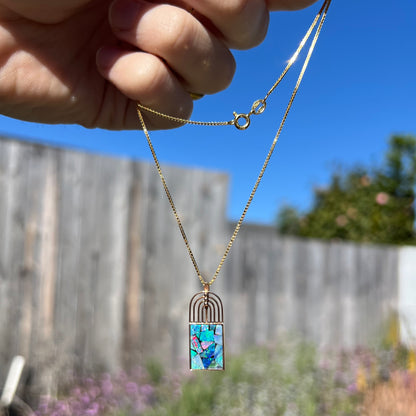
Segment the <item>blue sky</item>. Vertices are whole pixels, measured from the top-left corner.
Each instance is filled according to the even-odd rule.
[[[412,0],[391,1],[383,0],[333,0],[326,23],[302,85],[265,176],[246,219],[253,222],[273,223],[279,206],[289,203],[304,211],[311,205],[313,187],[327,184],[332,172],[339,166],[370,165],[381,162],[387,147],[388,138],[393,134],[416,134],[416,2]],[[238,218],[275,134],[300,66],[300,60],[269,101],[266,113],[252,120],[252,125],[244,134],[231,127],[215,128],[185,127],[176,130],[150,133],[162,163],[224,171],[230,175],[230,191],[228,215],[232,219]],[[237,72],[233,83],[226,91],[196,102],[193,120],[232,119],[232,111],[247,112],[253,101],[264,95],[283,69],[320,6],[320,2],[310,8],[299,12],[282,12],[273,14],[267,39],[262,45],[250,51],[236,52]],[[101,153],[150,161],[151,156],[142,131],[114,132],[86,129],[76,126],[51,126],[22,122],[0,116],[0,134]]]

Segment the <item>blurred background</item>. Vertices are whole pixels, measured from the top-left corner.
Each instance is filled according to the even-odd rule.
[[[18,394],[42,415],[138,414],[335,415],[415,414],[416,248],[414,192],[416,180],[415,62],[416,4],[409,0],[400,1],[333,2],[317,47],[269,167],[226,264],[213,288],[224,301],[226,337],[226,373],[197,376],[188,372],[188,301],[200,287],[162,188],[142,132],[111,132],[71,126],[46,126],[0,117],[0,385],[5,381],[12,358],[19,353],[27,362]],[[277,129],[301,66],[301,58],[269,101],[265,114],[254,118],[249,129],[183,127],[174,131],[150,132],[198,263],[205,276],[213,275]],[[274,13],[266,42],[252,51],[236,52],[237,75],[226,92],[195,102],[194,120],[229,120],[233,111],[247,112],[255,99],[262,98],[284,68],[317,11],[319,4],[297,13]]]

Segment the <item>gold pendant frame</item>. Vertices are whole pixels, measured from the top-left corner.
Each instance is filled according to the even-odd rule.
[[[209,286],[206,285],[204,291],[199,292],[192,297],[189,307],[189,341],[190,343],[189,354],[190,370],[225,370],[224,355],[224,338],[223,307],[222,302],[218,295],[209,291]]]

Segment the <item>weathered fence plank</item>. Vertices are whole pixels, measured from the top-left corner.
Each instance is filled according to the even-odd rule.
[[[54,362],[61,361],[56,369],[64,372],[70,371],[66,366],[70,366],[71,356],[78,356],[78,365],[84,365],[84,352],[81,347],[87,338],[87,327],[83,334],[76,322],[88,322],[87,316],[82,315],[83,308],[90,308],[87,299],[89,291],[81,285],[87,281],[81,270],[83,248],[81,244],[81,235],[85,218],[82,212],[82,204],[83,192],[82,185],[83,177],[87,175],[85,171],[87,157],[68,152],[60,152],[58,162],[60,167],[57,180],[60,185],[58,216],[58,253],[57,258],[58,266],[56,279],[55,334],[56,351],[68,351],[70,354],[54,354]]]
[[[416,247],[404,247],[399,250],[399,256],[400,260],[399,265],[399,279],[398,283],[399,289],[399,294],[398,311],[401,317],[400,324],[400,330],[402,337],[402,341],[416,350]]]
[[[2,143],[1,153],[5,155],[1,160],[2,167],[0,167],[2,188],[0,199],[2,207],[0,208],[1,218],[0,230],[2,237],[0,241],[1,246],[0,255],[0,270],[2,274],[0,292],[2,296],[0,300],[0,338],[2,342],[2,347],[0,351],[2,360],[12,357],[21,351],[25,354],[28,350],[23,343],[30,342],[31,332],[30,333],[32,314],[32,291],[27,286],[31,286],[30,271],[32,259],[28,251],[28,247],[33,241],[33,231],[26,232],[24,223],[25,215],[25,206],[27,186],[27,163],[31,148],[23,148],[17,143]],[[4,374],[4,368],[2,364],[2,374]]]

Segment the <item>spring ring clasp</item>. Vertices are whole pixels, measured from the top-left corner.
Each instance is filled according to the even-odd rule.
[[[243,114],[245,113],[238,114],[235,112],[233,112],[234,117],[234,121],[233,123],[236,128],[240,130],[245,130],[249,127],[250,123],[250,114]],[[241,124],[241,120],[243,121]]]
[[[239,114],[233,111],[234,119],[232,123],[237,129],[242,130],[246,130],[250,125],[251,121],[250,119],[251,115],[260,115],[265,111],[266,107],[266,99],[259,99],[254,102],[249,113],[248,114],[242,113]]]

